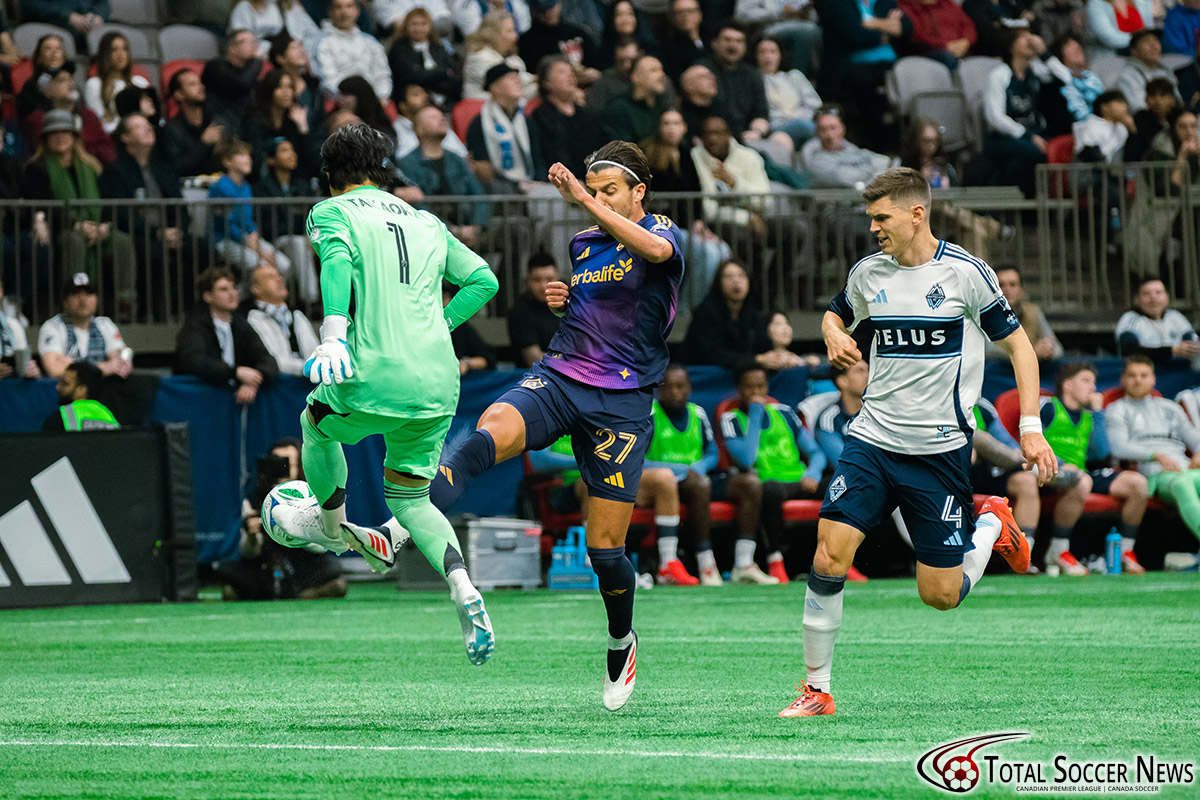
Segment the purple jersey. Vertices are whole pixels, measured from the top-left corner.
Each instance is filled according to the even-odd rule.
[[[600,388],[621,389],[652,386],[662,381],[669,358],[667,340],[675,318],[678,289],[684,273],[683,247],[679,228],[667,216],[646,214],[638,226],[670,241],[675,252],[667,261],[655,264],[633,253],[597,225],[579,232],[572,240],[569,250],[574,270],[569,281],[570,303],[543,361],[544,365],[584,384]]]

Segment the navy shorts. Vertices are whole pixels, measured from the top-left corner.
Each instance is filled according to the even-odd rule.
[[[973,548],[971,540],[975,527],[972,488],[968,478],[971,442],[956,450],[933,455],[906,455],[886,450],[849,435],[820,511],[820,517],[847,524],[866,534],[883,522],[897,506],[901,509],[910,533],[918,561],[930,567],[943,568],[961,565],[964,553]]]
[[[1010,477],[1014,474],[1022,471],[1019,467],[1014,469],[1003,469],[984,463],[978,463],[972,466],[970,473],[970,482],[976,494],[1006,497],[1008,493],[1007,483]]]
[[[651,407],[654,391],[650,388],[615,390],[589,386],[536,363],[519,383],[495,401],[515,407],[525,421],[527,450],[541,450],[566,434],[571,434],[574,455],[590,497],[633,503],[636,496],[646,454],[652,435]]]

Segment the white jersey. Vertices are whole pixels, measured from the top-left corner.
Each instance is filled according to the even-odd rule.
[[[869,317],[875,329],[870,355],[870,371],[862,410],[849,425],[848,433],[883,449],[904,454],[936,454],[964,447],[974,427],[972,410],[981,392],[984,364],[984,335],[995,341],[1006,337],[1019,328],[1019,323],[1000,290],[994,270],[956,245],[942,241],[931,261],[916,267],[903,267],[893,258],[880,253],[864,259],[852,268],[845,289],[828,307],[852,329]]]

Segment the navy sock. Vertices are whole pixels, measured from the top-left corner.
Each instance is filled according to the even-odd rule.
[[[468,436],[461,446],[447,458],[443,460],[430,487],[430,500],[437,509],[446,514],[465,491],[471,480],[494,465],[496,451],[493,437],[485,430],[477,429]]]
[[[600,591],[606,607],[609,636],[614,639],[621,639],[628,635],[632,628],[633,603],[636,585],[636,573],[622,546],[615,548],[587,548],[593,569],[597,575]],[[625,660],[625,652],[609,650],[609,678],[615,680],[614,674],[619,674]]]
[[[964,574],[962,584],[960,590],[960,595],[958,605],[961,605],[962,602],[968,594],[972,586],[972,585],[969,575]]]
[[[1129,523],[1121,522],[1119,525],[1119,533],[1123,538],[1136,539],[1140,527],[1140,523]]]

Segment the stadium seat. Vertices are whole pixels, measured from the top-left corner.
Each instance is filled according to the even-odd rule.
[[[18,94],[27,80],[32,76],[33,69],[31,59],[27,58],[23,58],[13,65],[10,75],[13,88],[13,95]]]
[[[1163,53],[1160,59],[1163,66],[1169,71],[1174,72],[1191,64],[1195,59],[1190,55],[1175,53]]]
[[[1074,161],[1074,137],[1071,133],[1053,137],[1047,144],[1046,161],[1050,164],[1068,164]]]
[[[539,95],[526,102],[523,108],[523,113],[527,116],[533,113],[534,110],[541,105],[542,99]]]
[[[818,520],[822,500],[786,500],[783,505],[783,519],[787,522],[809,522]]]
[[[461,141],[465,141],[470,124],[481,111],[484,101],[479,99],[464,99],[456,103],[452,111],[451,120],[452,129]]]
[[[133,75],[141,77],[149,82],[151,86],[156,88],[156,82],[151,71],[146,65],[139,63],[135,63],[132,67],[132,71]],[[98,64],[92,63],[87,67],[86,77],[89,78],[98,76]]]
[[[909,118],[913,116],[913,102],[918,95],[930,93],[954,93],[953,78],[949,69],[943,63],[921,56],[907,56],[898,60],[886,77],[885,84],[889,100],[902,118]]]
[[[1103,402],[1104,409],[1114,402],[1124,397],[1126,393],[1124,388],[1118,385],[1110,388],[1102,392]],[[1150,393],[1157,398],[1163,396],[1156,388]]]
[[[1200,424],[1200,396],[1195,389],[1186,389],[1181,391],[1176,395],[1175,400],[1184,410],[1192,424]]]
[[[110,0],[110,10],[109,22],[124,23],[141,26],[148,26],[157,27],[163,22],[158,0]]]
[[[17,26],[12,32],[13,39],[21,53],[28,54],[31,58],[36,46],[37,42],[42,36],[50,34],[59,36],[63,41],[67,59],[72,60],[77,57],[74,35],[69,31],[50,24],[35,22],[29,22]]]
[[[548,476],[534,471],[528,453],[522,453],[522,460],[526,488],[533,503],[534,514],[542,526],[544,532],[563,533],[570,527],[583,524],[580,512],[560,513],[551,508],[550,498],[554,490],[564,485],[560,476]],[[643,526],[649,529],[648,537],[643,537],[642,545],[652,545],[656,540],[655,514],[652,508],[635,508],[631,520],[631,525]]]
[[[736,507],[731,503],[720,501],[714,501],[710,503],[710,518],[712,523],[725,523],[732,522],[735,517]],[[686,517],[686,510],[681,507],[681,512],[682,516]]]
[[[993,404],[996,410],[997,415],[1003,425],[1013,437],[1019,441],[1019,428],[1020,406],[1017,390],[1014,388],[1003,393],[997,397]],[[1041,396],[1046,397],[1054,396],[1052,391],[1042,388],[1040,392]]]
[[[927,117],[937,121],[941,130],[943,143],[943,154],[949,156],[962,152],[976,149],[978,144],[965,97],[959,89],[946,92],[929,92],[919,94],[912,98],[911,115],[913,119]]]
[[[159,49],[165,59],[197,59],[203,61],[221,56],[220,43],[217,36],[209,30],[195,26],[182,24],[166,25],[159,31],[158,40]]]
[[[176,102],[169,96],[168,87],[173,76],[182,69],[190,69],[199,76],[203,71],[205,62],[198,59],[180,58],[166,62],[162,65],[159,76],[160,96],[163,100],[164,117],[169,119],[175,116],[179,110]]]
[[[982,107],[990,73],[1003,62],[999,58],[982,56],[973,56],[961,61],[956,73],[960,85],[977,135],[975,141],[982,141],[982,136],[984,124]]]
[[[158,46],[151,37],[144,30],[123,24],[109,23],[89,32],[87,37],[89,49],[93,53],[97,52],[100,40],[109,32],[120,32],[129,42],[131,55],[135,61],[147,61],[156,62],[160,60]]]
[[[1089,65],[1092,72],[1099,78],[1106,89],[1115,88],[1117,80],[1126,63],[1126,58],[1112,53],[1103,53],[1096,56]]]

